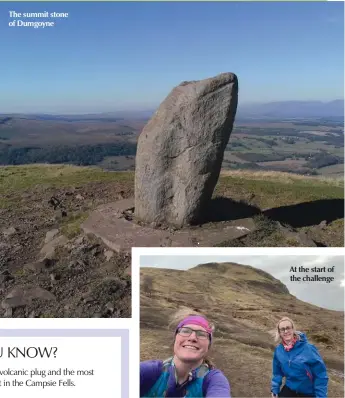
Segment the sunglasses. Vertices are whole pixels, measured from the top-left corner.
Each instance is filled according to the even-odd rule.
[[[288,326],[284,328],[279,328],[279,332],[282,333],[292,330],[292,327]]]
[[[182,327],[178,329],[177,333],[182,336],[184,337],[188,337],[194,332],[197,338],[202,340],[207,339],[209,339],[209,333],[205,331],[201,330],[195,330],[188,327]]]

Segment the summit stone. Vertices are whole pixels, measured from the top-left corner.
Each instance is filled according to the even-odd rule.
[[[174,225],[179,227],[190,224],[197,224],[202,222],[219,177],[225,149],[228,143],[232,130],[237,108],[238,96],[238,83],[237,76],[232,73],[223,73],[215,77],[197,81],[182,82],[179,86],[175,87],[163,102],[140,134],[137,147],[135,178],[135,215],[137,219],[150,223],[161,223]]]

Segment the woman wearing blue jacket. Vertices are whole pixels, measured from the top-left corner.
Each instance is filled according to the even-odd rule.
[[[326,367],[316,347],[309,343],[305,334],[295,330],[294,322],[289,318],[285,317],[278,322],[276,330],[276,340],[279,344],[274,351],[271,389],[272,397],[310,397],[327,398],[328,379]],[[285,384],[281,390],[282,381],[285,376]]]

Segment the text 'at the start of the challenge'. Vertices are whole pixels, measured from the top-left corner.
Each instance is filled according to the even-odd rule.
[[[12,20],[9,23],[9,27],[29,27],[37,29],[38,28],[43,28],[52,27],[56,26],[56,20],[65,19],[69,17],[69,13],[50,12],[46,11],[38,13],[26,13],[28,12],[23,13],[15,11],[9,11],[9,16]]]
[[[311,268],[302,266],[296,267],[298,266],[292,266],[290,269],[290,282],[319,282],[332,283],[335,279],[333,275],[335,271],[335,266],[329,267],[318,267],[316,266]]]

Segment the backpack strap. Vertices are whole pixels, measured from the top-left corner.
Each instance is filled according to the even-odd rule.
[[[203,378],[208,372],[209,374],[210,369],[209,365],[207,363],[203,363],[197,370],[196,375],[197,378]],[[162,372],[166,372],[170,369],[169,368],[173,363],[173,357],[170,357],[163,361],[163,367]]]
[[[203,363],[198,369],[196,374],[197,378],[203,378],[208,372],[209,374],[210,369],[208,365],[205,363]]]
[[[162,362],[162,370],[160,375],[156,380],[152,380],[151,382],[151,386],[149,390],[154,386],[159,379],[163,377],[164,380],[167,377],[169,377],[168,374],[170,371],[171,366],[174,366],[173,361],[173,357],[169,357]],[[198,379],[204,379],[206,375],[210,372],[210,368],[208,364],[204,363],[195,371],[197,372],[193,375]],[[188,384],[190,380],[191,381],[193,377],[192,372],[191,370],[190,375],[190,379],[185,382],[185,384]],[[167,394],[165,390],[163,394]],[[161,395],[162,391],[160,391]]]
[[[141,395],[139,396],[143,397],[147,397],[149,393],[158,380],[164,375],[166,375],[165,378],[169,370],[169,359],[168,359],[164,361],[155,361],[157,362],[161,362],[159,368],[154,372],[151,375],[149,379],[145,380],[142,390],[140,391]]]
[[[167,372],[169,368],[172,363],[173,357],[170,357],[166,359],[163,362],[163,367],[162,371],[165,372]]]

